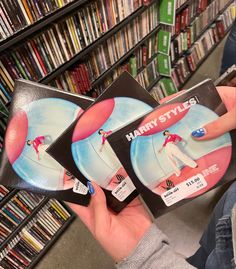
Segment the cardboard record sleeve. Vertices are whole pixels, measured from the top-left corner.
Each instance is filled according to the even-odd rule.
[[[205,131],[203,127],[210,122],[214,121],[227,112],[225,107],[214,85],[211,80],[206,80],[201,83],[163,104],[157,107],[152,111],[113,133],[108,137],[108,141],[118,157],[138,191],[142,196],[148,207],[155,217],[156,217],[222,184],[235,179],[236,165],[235,143],[236,143],[235,131],[230,132],[212,140],[200,141],[193,138],[192,134],[195,130],[195,135],[199,137],[203,135]]]
[[[112,85],[108,87],[82,115],[57,139],[50,146],[46,151],[77,178],[79,178],[85,185],[88,181],[94,181],[103,188],[107,199],[107,203],[109,208],[116,212],[120,212],[124,207],[138,195],[133,184],[122,165],[107,141],[107,137],[118,128],[145,114],[158,104],[153,98],[128,72],[124,72]]]
[[[73,191],[74,185],[76,180],[78,186],[78,180],[70,173],[50,156],[46,151],[50,144],[93,102],[92,98],[61,91],[45,85],[20,79],[16,81],[10,110],[10,114],[4,142],[4,148],[0,162],[0,184],[18,189],[24,189],[28,191],[42,194],[46,196],[53,197],[62,200],[76,203],[87,206],[91,198],[85,185],[83,193],[77,193]]]

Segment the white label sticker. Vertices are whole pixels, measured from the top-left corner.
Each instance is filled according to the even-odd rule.
[[[73,190],[73,192],[80,194],[85,195],[88,193],[88,188],[82,183],[77,179],[75,179]]]
[[[202,189],[207,186],[207,183],[205,179],[202,174],[198,174],[192,177],[177,185],[171,189],[163,193],[161,196],[166,205],[166,206],[170,206],[185,198],[198,191]]]
[[[112,191],[112,195],[116,197],[121,203],[123,201],[136,189],[134,185],[129,177],[127,177]]]

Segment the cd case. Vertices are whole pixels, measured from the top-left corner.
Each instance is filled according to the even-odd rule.
[[[235,131],[225,134],[215,139],[204,141],[193,139],[192,134],[193,131],[198,134],[204,131],[203,127],[227,112],[225,107],[214,85],[211,80],[206,80],[201,83],[163,104],[157,107],[152,111],[143,116],[124,127],[109,135],[108,141],[145,202],[152,213],[156,217],[228,181],[235,179],[236,155],[234,151],[236,142]]]
[[[103,188],[106,196],[109,208],[118,213],[133,199],[138,195],[132,182],[115,154],[107,141],[107,137],[115,130],[152,110],[152,108],[159,104],[153,98],[128,72],[124,72],[113,84],[106,89],[84,113],[57,139],[51,144],[47,151],[51,156],[83,183],[86,184],[88,180],[94,181]]]
[[[214,83],[215,86],[235,86],[234,84],[236,83],[232,83],[233,78],[235,81],[236,79],[236,66],[235,64],[233,65],[226,70],[225,73],[222,74]]]
[[[78,117],[93,101],[93,99],[60,91],[45,85],[21,79],[15,82],[15,86],[4,143],[3,151],[0,162],[0,184],[19,189],[23,189],[42,194],[51,197],[84,205],[89,204],[90,196],[87,187],[82,184],[69,172],[66,170],[45,151],[53,141]],[[74,190],[79,187],[83,188],[84,192],[79,194]]]

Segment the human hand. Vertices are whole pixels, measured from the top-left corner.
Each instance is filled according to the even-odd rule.
[[[228,112],[222,116],[218,119],[192,132],[192,137],[197,140],[206,140],[215,138],[231,130],[236,129],[236,87],[222,86],[216,88],[222,100],[225,105]],[[164,103],[180,94],[180,92],[179,92],[172,95],[162,99],[160,102],[161,104]]]
[[[91,201],[88,207],[84,207],[76,204],[69,204],[72,209],[73,209],[88,228],[95,238],[113,259],[117,262],[121,261],[130,254],[135,248],[142,237],[152,224],[151,218],[146,211],[138,197],[134,200],[117,215],[112,212],[107,208],[105,195],[101,188],[93,182],[92,184],[92,192],[94,188],[94,193],[92,196]],[[90,184],[90,191],[91,189],[91,182]]]
[[[192,137],[197,140],[206,140],[215,138],[222,135],[227,132],[232,131],[230,130],[236,129],[236,87],[220,86],[222,87],[217,87],[218,92],[222,100],[226,107],[228,112],[220,117],[220,118],[192,132]]]

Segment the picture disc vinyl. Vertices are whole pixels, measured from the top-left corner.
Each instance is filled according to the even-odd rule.
[[[127,178],[127,174],[115,154],[108,142],[104,138],[104,144],[102,136],[99,132],[100,129],[109,134],[117,129],[149,111],[153,108],[150,106],[143,102],[136,99],[125,97],[116,97],[102,101],[94,105],[85,112],[80,118],[74,130],[72,141],[72,150],[73,158],[77,167],[87,179],[95,182],[105,189],[112,190],[123,180]]]
[[[170,104],[156,110],[148,115],[139,126],[143,126],[152,119],[162,119],[162,122],[158,122],[157,126],[137,137],[132,141],[130,155],[133,168],[137,176],[142,184],[157,194],[160,195],[167,191],[168,187],[174,187],[183,182],[197,175],[201,174],[206,182],[206,186],[190,195],[186,194],[186,197],[193,197],[201,194],[210,189],[218,183],[226,171],[230,162],[232,151],[231,139],[229,133],[227,133],[215,139],[204,141],[198,141],[193,139],[191,135],[192,132],[217,119],[219,115],[204,106],[197,104],[192,106],[180,115],[167,120],[162,116],[168,111],[182,104]],[[163,133],[166,129],[171,134],[175,134],[181,137],[182,141],[175,143],[172,142],[172,146],[176,148],[189,158],[196,163],[195,167],[191,167],[179,159],[177,154],[172,154],[171,159],[166,145],[160,153],[159,151],[162,147],[165,141],[165,137]],[[180,175],[177,176],[170,162],[172,160],[180,171]]]
[[[46,98],[34,101],[24,106],[15,113],[8,125],[5,141],[7,155],[12,167],[21,179],[30,184],[36,187],[47,190],[61,190],[68,189],[73,187],[73,181],[68,179],[65,169],[48,154],[46,152],[47,147],[65,130],[82,111],[82,109],[71,102],[57,98]],[[29,140],[33,141],[37,138],[39,138],[41,142],[28,145],[27,142]]]

